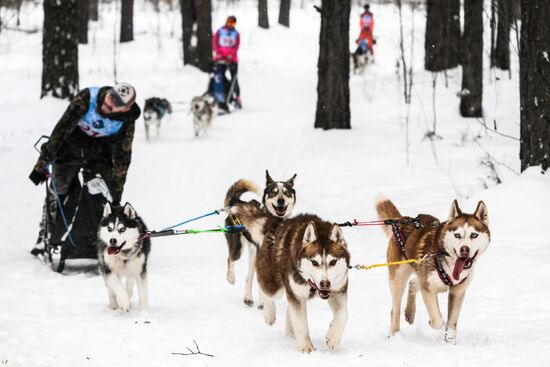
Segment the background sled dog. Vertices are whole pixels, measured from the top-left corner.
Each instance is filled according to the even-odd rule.
[[[388,261],[397,261],[406,258],[418,259],[426,255],[433,256],[418,264],[406,264],[389,267],[390,286],[392,297],[391,325],[390,337],[400,330],[400,311],[401,301],[407,281],[413,272],[417,275],[409,283],[409,293],[404,317],[411,325],[414,321],[416,308],[415,303],[416,294],[420,290],[428,311],[431,327],[437,329],[445,327],[444,342],[456,344],[456,327],[466,290],[472,280],[472,272],[477,259],[484,253],[490,243],[490,232],[488,226],[488,210],[481,200],[473,214],[462,213],[456,200],[452,204],[448,220],[438,225],[423,225],[416,229],[413,223],[400,225],[400,229],[405,239],[405,255],[392,236],[388,225],[384,229],[390,239],[387,252]],[[403,218],[393,203],[389,199],[378,197],[376,207],[380,220]],[[445,326],[438,304],[437,294],[449,290],[447,322]],[[424,219],[432,218],[437,224],[437,219],[423,214]]]
[[[234,183],[227,192],[224,204],[226,208],[230,208],[231,215],[225,221],[226,226],[233,225],[232,216],[236,216],[247,229],[242,233],[230,233],[226,235],[229,252],[227,264],[227,279],[230,284],[235,284],[234,262],[240,258],[243,246],[243,242],[248,244],[249,254],[249,268],[245,288],[244,303],[249,306],[253,305],[252,294],[252,284],[254,279],[257,248],[263,243],[263,239],[266,232],[273,232],[280,223],[291,215],[296,201],[296,194],[294,188],[295,175],[287,181],[274,181],[266,169],[266,185],[262,197],[262,204],[255,200],[249,202],[241,201],[240,196],[247,192],[253,192],[259,195],[259,190],[254,184],[246,180],[240,180]]]
[[[207,94],[203,96],[197,96],[192,99],[191,108],[193,116],[193,124],[195,136],[198,137],[201,131],[205,134],[212,121],[217,114],[217,108],[215,100],[213,96]]]
[[[129,312],[130,304],[134,283],[137,282],[140,310],[146,310],[148,306],[147,283],[147,261],[150,250],[150,238],[142,238],[142,235],[147,229],[143,221],[136,213],[130,204],[126,203],[124,207],[113,207],[107,202],[98,232],[98,241],[97,246],[98,250],[99,268],[107,287],[109,298],[109,307],[113,309],[120,308],[124,311]],[[126,287],[123,286],[121,277],[126,275]]]
[[[289,336],[295,337],[301,351],[308,353],[315,349],[310,339],[307,318],[306,301],[318,293],[321,298],[327,300],[334,316],[326,335],[326,343],[330,349],[334,349],[340,342],[348,318],[347,307],[348,269],[350,257],[340,226],[322,220],[317,216],[306,214],[283,221],[273,235],[266,236],[257,258],[258,281],[261,287],[264,306],[264,320],[269,326],[275,322],[276,312],[274,300],[281,297],[285,292],[288,303],[286,322],[286,331]]]
[[[160,128],[162,119],[168,114],[172,114],[172,107],[170,102],[163,98],[153,97],[145,100],[144,109],[144,120],[146,136],[146,140],[149,141],[150,136],[149,133],[149,129],[151,126],[155,126],[157,130],[157,138],[160,132]]]

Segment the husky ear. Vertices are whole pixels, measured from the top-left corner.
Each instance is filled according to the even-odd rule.
[[[296,178],[297,174],[294,174],[290,179],[285,182],[291,186],[294,186],[294,179]]]
[[[489,223],[488,218],[488,211],[486,206],[483,201],[479,201],[479,202],[476,209],[474,213],[474,216],[480,220],[480,221],[486,225],[490,224]]]
[[[275,182],[271,177],[269,174],[268,170],[266,170],[266,186],[269,186],[271,184],[275,183]]]
[[[462,212],[460,208],[459,207],[457,200],[455,199],[452,204],[449,214],[449,218],[448,219],[449,221],[453,220],[459,216],[462,215]]]
[[[136,213],[133,207],[127,202],[124,206],[124,214],[131,219],[135,219],[136,217]]]
[[[103,216],[104,218],[108,216],[112,213],[112,208],[110,202],[107,202],[104,207]]]
[[[317,240],[317,236],[316,229],[314,222],[310,222],[307,226],[304,233],[303,242],[303,246],[305,246]]]
[[[341,229],[337,224],[333,224],[331,229],[330,232],[330,238],[329,236],[330,241],[337,243],[344,244],[345,244],[345,241],[343,233]]]

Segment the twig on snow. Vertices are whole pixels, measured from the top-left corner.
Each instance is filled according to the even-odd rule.
[[[181,355],[185,356],[194,355],[202,355],[210,357],[214,357],[214,355],[209,354],[201,352],[199,347],[196,341],[194,339],[193,341],[197,350],[196,352],[191,349],[192,348],[187,347],[190,353],[173,352],[170,354],[175,355]]]

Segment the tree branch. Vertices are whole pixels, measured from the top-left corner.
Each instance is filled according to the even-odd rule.
[[[175,355],[181,355],[185,356],[194,355],[202,355],[210,357],[214,357],[214,355],[209,354],[201,352],[199,347],[196,341],[194,339],[193,341],[197,350],[196,352],[191,349],[192,348],[187,347],[190,353],[173,352],[170,354]]]

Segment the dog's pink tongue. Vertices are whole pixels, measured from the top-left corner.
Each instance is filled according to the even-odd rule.
[[[117,248],[112,246],[109,246],[107,249],[108,255],[112,255],[116,253],[117,252]]]
[[[465,263],[467,259],[466,257],[461,257],[456,260],[453,272],[453,278],[458,281],[460,277],[460,275],[463,270]]]

